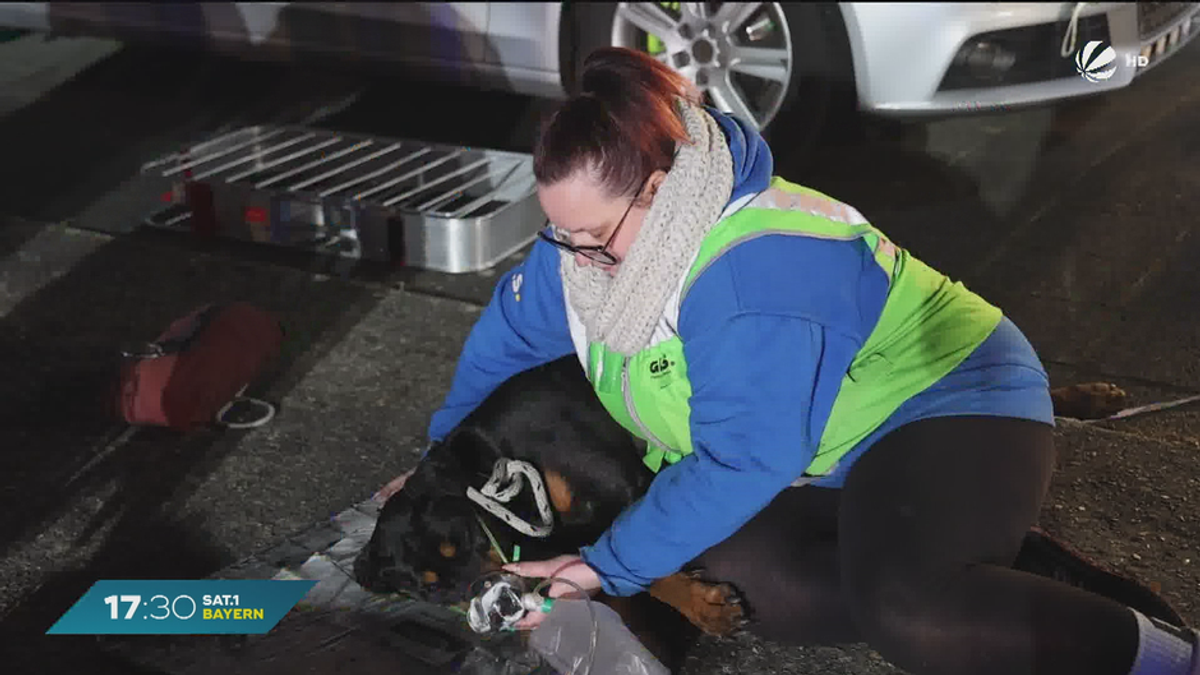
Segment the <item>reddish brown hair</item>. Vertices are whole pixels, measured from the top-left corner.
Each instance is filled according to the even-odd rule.
[[[694,88],[688,80],[647,54],[629,49],[610,47],[593,51],[584,62],[579,91],[562,104],[544,123],[535,144],[533,170],[538,183],[554,184],[581,169],[591,170],[612,197],[633,195],[652,172],[671,168],[677,142],[690,142],[685,126],[674,108],[674,99],[682,95],[695,98]]]

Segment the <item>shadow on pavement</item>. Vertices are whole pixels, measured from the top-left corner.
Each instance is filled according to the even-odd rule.
[[[17,253],[29,240],[33,239],[44,226],[26,222],[18,218],[0,216],[0,260],[7,259]]]
[[[899,125],[868,120],[864,122],[851,139],[823,142],[801,157],[779,152],[775,173],[789,180],[818,190],[855,207],[875,226],[926,263],[958,278],[968,275],[972,256],[964,254],[978,237],[1005,227],[988,210],[981,198],[978,183],[971,175],[924,151],[922,146],[923,125]]]
[[[0,348],[5,354],[0,396],[5,402],[0,421],[8,436],[0,455],[0,514],[0,558],[9,569],[44,577],[38,589],[3,610],[4,633],[31,639],[17,644],[34,650],[32,658],[66,658],[87,639],[36,640],[94,581],[104,578],[201,578],[234,561],[236,556],[211,538],[204,524],[177,515],[180,507],[236,447],[243,432],[211,429],[185,435],[162,429],[141,429],[124,445],[69,482],[124,427],[114,415],[110,401],[118,364],[117,349],[126,341],[152,339],[172,320],[205,303],[242,299],[277,314],[288,330],[281,357],[250,390],[278,402],[382,297],[377,291],[339,279],[292,268],[249,263],[224,256],[206,255],[196,246],[165,246],[135,234],[110,241],[25,299],[0,319]],[[230,499],[246,499],[239,491],[257,487],[229,486]]]
[[[213,59],[200,59],[174,51],[127,47],[89,68],[75,78],[5,118],[0,126],[0,143],[9,157],[21,158],[0,165],[4,212],[42,222],[56,222],[71,218],[136,172],[162,138],[182,128],[185,139],[229,112],[203,93],[217,75]],[[240,83],[247,88],[241,95],[249,96],[255,65],[247,65]],[[239,97],[233,96],[225,103],[231,106]],[[227,86],[236,87],[240,81],[229,81]]]

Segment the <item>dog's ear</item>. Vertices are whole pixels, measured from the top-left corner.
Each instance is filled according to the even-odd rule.
[[[423,462],[418,470],[407,482],[402,492],[408,492],[413,501],[435,500],[445,496],[456,495],[465,495],[468,482],[457,462],[452,457]]]
[[[437,483],[437,476],[440,472],[435,463],[427,461],[423,461],[405,483],[403,488],[397,494],[406,493],[411,496],[423,494],[427,493],[431,487]]]
[[[423,473],[424,483],[432,478],[436,483],[440,477],[459,475],[463,473],[463,463],[452,437],[446,442],[440,444],[430,451],[421,463],[416,476]]]
[[[398,492],[389,497],[381,509],[378,520],[381,522],[399,522],[399,519],[405,518],[411,513],[413,502],[411,492],[404,492],[410,488],[406,482],[405,489]]]
[[[439,459],[452,473],[468,477],[473,481],[489,476],[497,459],[505,456],[498,444],[480,429],[473,427],[461,427],[445,440],[443,452],[439,453]]]

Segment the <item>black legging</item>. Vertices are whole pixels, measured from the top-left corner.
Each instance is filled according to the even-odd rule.
[[[1133,663],[1138,643],[1136,619],[1127,608],[1103,597],[1011,568],[1027,530],[1036,522],[1056,462],[1051,426],[1018,419],[980,416],[935,418],[911,423],[886,435],[856,462],[841,490],[811,487],[789,488],[729,540],[709,550],[697,561],[715,577],[739,587],[754,617],[749,630],[769,639],[796,644],[868,643],[889,661],[915,675],[1074,675],[1126,675]]]

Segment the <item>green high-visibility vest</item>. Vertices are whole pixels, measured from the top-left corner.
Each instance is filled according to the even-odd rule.
[[[991,334],[1003,316],[999,309],[896,246],[852,208],[825,195],[776,177],[768,189],[715,225],[702,242],[697,256],[682,282],[679,305],[698,276],[723,254],[750,239],[766,235],[789,235],[858,242],[869,249],[890,282],[887,298],[878,322],[846,371],[813,460],[804,472],[807,477],[831,473],[840,458],[881,425],[901,404],[952,371]],[[586,345],[587,374],[599,398],[616,421],[647,443],[645,464],[657,473],[664,462],[675,463],[693,451],[689,420],[691,391],[682,341],[676,333],[627,358],[597,342]],[[667,310],[678,314],[678,305]]]

